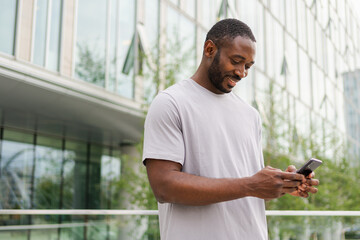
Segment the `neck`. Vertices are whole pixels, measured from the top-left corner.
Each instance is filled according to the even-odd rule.
[[[190,78],[192,79],[200,85],[205,88],[212,92],[217,93],[218,93],[218,91],[213,85],[210,81],[208,75],[208,69],[202,61],[194,75]]]

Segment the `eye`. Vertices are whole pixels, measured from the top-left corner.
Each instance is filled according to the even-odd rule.
[[[231,59],[231,63],[235,65],[240,64],[240,62],[233,59]]]

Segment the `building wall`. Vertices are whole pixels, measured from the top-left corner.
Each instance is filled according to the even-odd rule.
[[[101,109],[106,105],[109,113],[119,117],[113,120],[115,128],[123,128],[121,134],[114,134],[107,127],[112,121],[97,124],[77,116],[76,108],[67,113],[70,118],[63,119],[54,113],[45,124],[52,125],[43,131],[38,131],[36,121],[44,118],[31,108],[28,113],[20,107],[26,101],[36,104],[33,98],[24,98],[20,105],[1,102],[1,160],[3,177],[10,168],[18,174],[28,192],[21,206],[27,208],[104,208],[97,192],[89,192],[89,187],[98,186],[107,181],[104,162],[112,158],[120,168],[119,143],[129,141],[128,136],[137,135],[134,139],[140,139],[141,128],[125,133],[133,118],[141,119],[141,103],[150,102],[157,90],[156,83],[161,90],[174,69],[177,81],[191,76],[201,59],[203,43],[207,31],[217,20],[228,17],[234,17],[244,21],[253,29],[257,42],[256,65],[234,91],[248,102],[257,106],[266,125],[268,119],[267,100],[270,96],[276,104],[276,111],[283,121],[277,131],[282,132],[280,152],[288,153],[295,138],[302,138],[318,144],[320,153],[330,158],[339,158],[334,147],[329,147],[335,138],[338,145],[350,144],[359,146],[359,139],[352,136],[346,127],[344,105],[351,105],[353,114],[359,119],[360,108],[353,98],[344,98],[343,74],[359,68],[360,60],[359,44],[360,40],[359,21],[352,9],[350,1],[330,0],[258,0],[254,1],[238,0],[196,0],[109,0],[105,1],[87,0],[58,0],[46,1],[4,0],[0,6],[0,75],[9,82],[10,74],[23,74],[23,79],[13,77],[17,84],[13,88],[30,86],[29,73],[40,74],[43,82],[49,82],[53,93],[68,99],[67,92],[84,90],[82,100]],[[67,190],[58,185],[55,194],[80,188],[84,191],[72,192],[74,200],[71,204],[49,203],[45,205],[37,204],[36,192],[42,179],[47,179],[46,166],[50,163],[55,164],[54,173],[60,182],[66,182],[66,171],[78,180]],[[3,208],[13,208],[17,207],[14,193],[1,202]],[[80,133],[71,135],[64,135],[64,120]],[[314,153],[292,151],[297,159],[309,157]],[[19,112],[26,124],[19,124],[14,120],[8,124],[6,119],[17,119],[15,112]],[[66,157],[70,146],[79,146],[78,150],[72,150],[73,157],[68,161]],[[90,112],[86,107],[80,114],[89,119],[95,117]],[[102,137],[88,137],[95,127]],[[39,93],[44,93],[43,88],[35,84]],[[2,80],[2,88],[11,87]],[[48,158],[43,155],[43,150],[49,154]],[[92,102],[95,95],[98,102]],[[119,136],[117,141],[109,140]],[[14,99],[9,96],[3,100]],[[66,169],[66,164],[73,164]]]

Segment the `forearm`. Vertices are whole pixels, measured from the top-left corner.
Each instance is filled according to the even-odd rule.
[[[155,188],[153,186],[155,196],[156,196],[159,202],[165,202],[189,205],[204,205],[237,199],[243,197],[250,196],[250,191],[248,186],[249,178],[224,178],[220,179],[201,177],[178,171],[174,171],[166,174],[162,179],[161,182],[158,186],[162,186]]]
[[[270,167],[265,168],[250,177],[238,178],[209,178],[190,174],[183,172],[180,164],[174,162],[163,160],[150,159],[145,162],[150,183],[156,198],[160,202],[165,202],[189,205],[204,205],[236,199],[249,196],[265,199],[271,199],[281,197],[283,194],[295,191],[300,184],[303,179],[304,181],[304,176],[296,173],[286,173]]]

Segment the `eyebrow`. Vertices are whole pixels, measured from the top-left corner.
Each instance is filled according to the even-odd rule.
[[[246,60],[246,58],[242,56],[237,54],[238,55],[234,55],[231,57],[240,58],[243,60]],[[253,61],[249,63],[253,64],[256,63],[254,62],[256,61]]]

